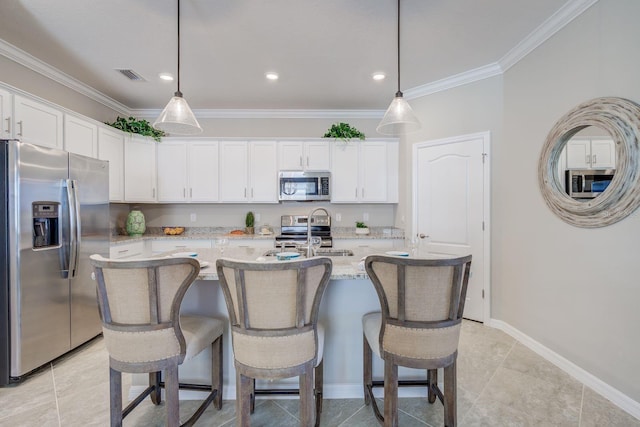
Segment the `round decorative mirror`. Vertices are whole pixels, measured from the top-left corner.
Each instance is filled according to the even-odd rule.
[[[563,116],[553,127],[547,137],[541,155],[538,172],[538,180],[543,197],[549,208],[565,222],[579,227],[592,228],[606,226],[622,220],[640,206],[640,105],[622,98],[607,97],[593,99],[578,106]]]

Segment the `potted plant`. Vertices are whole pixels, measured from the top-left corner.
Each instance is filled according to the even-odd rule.
[[[254,221],[255,221],[253,212],[249,211],[246,215],[245,222],[245,227],[246,225],[245,232],[248,234],[254,234]]]
[[[332,138],[343,141],[346,146],[352,138],[357,138],[361,140],[365,140],[365,135],[361,132],[347,123],[340,122],[342,123],[333,124],[323,136],[325,138]]]
[[[166,136],[165,132],[157,129],[153,128],[151,124],[146,120],[133,117],[126,118],[118,116],[116,120],[112,123],[105,122],[105,124],[129,133],[133,133],[151,137],[156,141],[160,142],[162,136]]]
[[[367,225],[363,222],[357,221],[356,224],[356,231],[355,229],[356,234],[369,234],[370,231]]]

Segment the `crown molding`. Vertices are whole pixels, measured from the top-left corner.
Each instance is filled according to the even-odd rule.
[[[381,119],[384,114],[385,110],[347,110],[279,109],[197,109],[192,111],[198,119],[224,119],[228,118],[265,119],[353,119]],[[159,116],[162,110],[160,109],[136,109],[130,111],[134,116],[145,118],[155,118]]]
[[[498,63],[504,72],[513,66],[581,14],[600,0],[573,0],[568,2],[520,42],[498,61]]]
[[[13,45],[1,39],[0,40],[0,54],[17,63],[52,80],[77,92],[119,113],[126,115],[130,115],[130,109],[123,104],[107,96],[84,83],[50,65],[42,61]]]
[[[497,63],[493,63],[478,68],[461,73],[427,84],[408,89],[403,92],[404,98],[409,99],[413,99],[454,88],[460,86],[492,77],[497,75],[501,75],[503,71]]]

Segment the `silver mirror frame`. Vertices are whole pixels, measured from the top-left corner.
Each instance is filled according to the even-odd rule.
[[[538,181],[543,198],[550,209],[564,221],[577,227],[590,228],[602,227],[613,224],[625,218],[640,206],[640,105],[624,98],[604,97],[588,101],[577,106],[562,117],[553,127],[548,135],[542,150],[538,170]],[[558,161],[561,153],[567,142],[577,133],[589,126],[600,127],[610,134],[616,146],[616,172],[611,183],[603,193],[595,198],[587,201],[574,200],[565,191],[558,173]]]

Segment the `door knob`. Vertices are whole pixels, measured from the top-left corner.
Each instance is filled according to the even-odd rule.
[[[429,236],[422,233],[421,233],[417,236],[421,239],[429,238]]]

